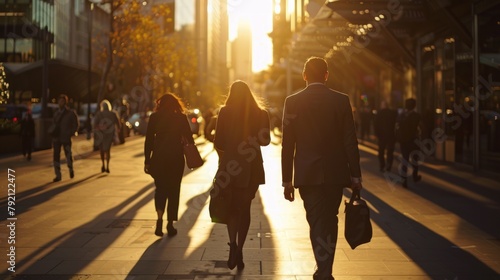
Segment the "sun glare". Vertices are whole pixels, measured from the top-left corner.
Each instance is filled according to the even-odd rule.
[[[229,0],[228,3],[229,27],[229,38],[232,42],[237,36],[238,24],[243,21],[251,23],[250,24],[252,35],[252,47],[253,51],[252,56],[252,69],[255,73],[261,71],[267,68],[272,62],[272,44],[271,40],[267,34],[272,31],[272,14],[273,10],[272,1],[266,0],[243,1],[239,0]]]

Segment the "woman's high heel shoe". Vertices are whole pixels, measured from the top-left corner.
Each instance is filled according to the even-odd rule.
[[[235,243],[227,243],[230,247],[229,257],[227,263],[228,268],[232,270],[233,269],[237,266],[237,260],[238,262],[237,256],[238,258],[237,251],[237,244]]]
[[[243,263],[243,258],[242,251],[239,251],[237,255],[238,255],[237,260],[237,269],[239,270],[243,270],[245,266],[244,261]]]
[[[160,219],[156,221],[156,225],[155,234],[157,236],[161,236],[159,237],[163,236],[162,227],[163,221]]]

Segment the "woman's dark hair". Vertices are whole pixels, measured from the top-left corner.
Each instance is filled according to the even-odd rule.
[[[184,104],[180,98],[175,95],[171,93],[167,93],[156,100],[156,106],[155,111],[160,112],[180,113],[184,113],[186,110],[186,108]]]

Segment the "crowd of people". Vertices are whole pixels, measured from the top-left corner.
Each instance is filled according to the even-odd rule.
[[[327,62],[323,58],[311,57],[304,63],[303,76],[306,85],[304,89],[287,97],[284,103],[282,123],[282,157],[281,161],[283,194],[285,199],[291,202],[295,200],[295,191],[298,190],[302,199],[310,229],[310,239],[317,265],[313,279],[333,279],[332,272],[338,229],[338,212],[344,189],[362,190],[362,180],[357,128],[350,100],[347,94],[333,90],[326,86],[329,74]],[[239,80],[232,83],[224,105],[206,117],[205,137],[213,143],[219,157],[218,169],[214,177],[223,172],[230,175],[223,191],[228,195],[229,218],[224,222],[227,226],[229,253],[227,264],[228,268],[244,269],[243,250],[251,220],[250,210],[252,202],[260,185],[265,184],[265,172],[261,147],[270,144],[270,116],[266,107],[252,92],[247,83]],[[155,235],[163,236],[163,217],[166,212],[166,230],[169,237],[179,233],[173,224],[178,218],[180,191],[185,164],[183,145],[195,143],[186,115],[186,107],[181,99],[172,93],[166,93],[157,100],[155,111],[150,116],[144,143],[144,172],[152,176],[155,184],[154,204],[157,215]],[[412,167],[413,182],[421,181],[421,177],[418,173],[418,159],[413,158],[422,117],[416,111],[416,99],[405,100],[405,110],[400,115],[383,101],[374,120],[375,135],[378,139],[379,168],[381,172],[390,172],[393,166],[395,143],[400,142],[402,157],[402,186],[408,187],[408,166]],[[64,150],[71,179],[75,176],[70,141],[80,125],[75,111],[67,107],[68,97],[62,94],[58,100],[59,107],[54,115],[50,133],[52,139],[55,182],[61,181],[60,151]],[[106,99],[100,103],[100,110],[93,118],[94,141],[100,152],[101,160],[101,172],[110,173],[111,146],[120,143],[121,119]],[[34,136],[34,127],[32,119],[28,113],[22,124],[23,154],[31,159],[31,143]],[[322,240],[329,240],[327,248],[321,244]],[[325,122],[330,125],[326,126],[317,125]]]

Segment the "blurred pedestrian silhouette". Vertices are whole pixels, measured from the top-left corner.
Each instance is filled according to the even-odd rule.
[[[99,148],[102,165],[101,168],[101,172],[105,172],[110,173],[109,165],[111,156],[111,147],[113,143],[120,144],[116,142],[120,129],[121,124],[116,113],[112,109],[110,102],[107,100],[103,100],[100,104],[100,111],[95,114],[94,121],[94,131],[95,143]]]
[[[119,139],[121,144],[125,143],[125,138],[130,136],[129,135],[130,131],[126,124],[128,120],[130,113],[130,106],[127,100],[128,99],[123,98],[119,106],[119,111],[121,127],[119,135]]]
[[[263,160],[260,146],[267,146],[270,142],[269,115],[254,96],[246,83],[242,81],[235,81],[231,86],[225,104],[218,113],[214,143],[219,155],[219,172],[227,172],[230,176],[228,184],[224,186],[224,192],[229,192],[231,199],[231,209],[227,227],[230,250],[227,265],[231,270],[237,266],[239,270],[244,268],[243,255],[242,251],[246,240],[251,220],[250,212],[251,204],[260,184],[265,184],[265,176],[263,166]]]
[[[422,125],[421,124],[421,115],[416,110],[416,99],[410,98],[405,100],[405,110],[398,116],[396,126],[396,138],[399,143],[403,160],[401,164],[402,186],[406,188],[408,187],[408,177],[407,170],[409,165],[411,165],[413,170],[412,172],[413,182],[419,182],[422,177],[418,174],[419,170],[418,165],[419,158],[417,152],[413,152],[419,150],[419,146],[417,144],[418,138],[419,140]]]
[[[24,116],[23,120],[21,122],[20,133],[22,145],[22,153],[25,158],[29,161],[31,160],[32,150],[33,152],[33,146],[35,134],[35,126],[34,121],[30,112],[27,112]]]
[[[185,114],[186,110],[184,103],[175,95],[168,93],[159,98],[156,102],[155,112],[151,114],[147,128],[144,147],[145,161],[144,171],[149,174],[154,178],[155,186],[155,207],[157,214],[157,220],[156,224],[155,235],[162,236],[163,215],[168,201],[167,216],[167,234],[170,236],[176,235],[178,230],[173,227],[173,222],[178,220],[178,215],[180,188],[185,166],[185,160],[183,152],[183,141],[190,143],[194,143],[187,117]]]
[[[367,102],[363,102],[362,106],[359,111],[360,123],[360,138],[362,141],[366,140],[365,138],[369,139],[372,117],[372,112]]]
[[[393,157],[396,139],[395,134],[395,126],[396,120],[398,115],[396,110],[389,108],[386,102],[382,101],[380,105],[380,109],[375,117],[374,122],[375,133],[378,139],[378,150],[379,168],[381,172],[387,171],[390,172],[392,167],[393,161]]]
[[[306,82],[306,88],[286,98],[284,107],[282,149],[282,176],[285,200],[293,201],[295,197],[295,188],[299,189],[300,195],[304,202],[306,217],[310,227],[310,238],[317,266],[313,279],[333,279],[332,271],[338,232],[338,211],[343,194],[343,188],[362,189],[360,162],[357,138],[350,101],[347,95],[329,88],[325,85],[328,78],[328,65],[324,59],[317,57],[311,57],[304,64],[303,77]]]
[[[63,94],[59,96],[58,101],[59,109],[54,113],[53,124],[56,127],[55,132],[52,136],[53,152],[53,162],[56,176],[53,180],[53,182],[60,181],[62,177],[61,173],[60,158],[61,147],[63,147],[67,163],[69,170],[70,178],[74,177],[71,136],[72,138],[78,130],[79,124],[78,117],[75,111],[67,107],[68,97]]]

